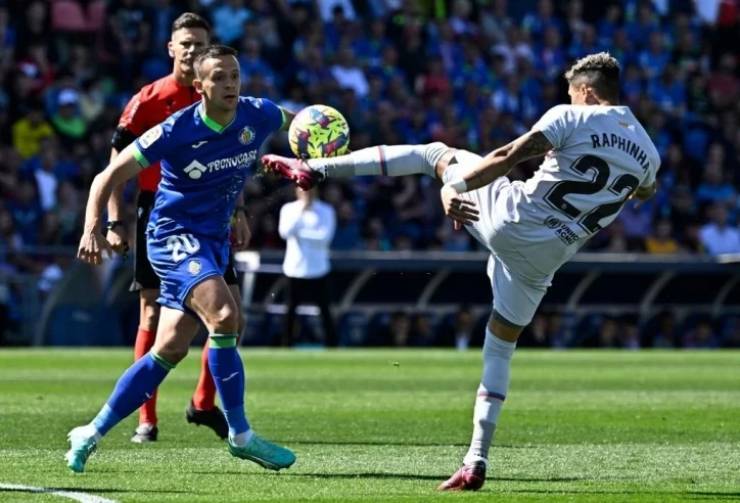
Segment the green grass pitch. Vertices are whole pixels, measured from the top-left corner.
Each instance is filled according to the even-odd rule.
[[[500,421],[487,483],[481,493],[437,494],[434,488],[457,468],[469,440],[473,399],[480,372],[480,351],[405,350],[281,351],[242,348],[247,371],[247,409],[255,430],[296,450],[298,462],[292,469],[276,473],[231,457],[213,433],[187,424],[183,414],[196,379],[198,362],[196,350],[167,379],[160,391],[160,441],[143,447],[128,442],[135,423],[135,414],[109,433],[81,476],[69,473],[63,461],[67,430],[91,419],[110,392],[117,376],[130,362],[131,350],[0,350],[0,484],[0,502],[66,501],[58,496],[7,489],[8,483],[80,492],[121,502],[158,502],[331,501],[337,502],[440,501],[740,501],[740,352],[705,352],[517,351],[514,358],[511,389]]]

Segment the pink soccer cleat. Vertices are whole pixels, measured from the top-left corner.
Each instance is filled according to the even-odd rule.
[[[266,169],[275,173],[282,177],[295,182],[297,186],[304,190],[309,190],[323,180],[324,176],[319,172],[310,169],[305,161],[272,154],[262,155],[261,162]]]
[[[485,483],[486,471],[486,464],[482,461],[477,461],[469,465],[464,465],[457,471],[446,481],[441,484],[438,488],[439,491],[467,491],[465,490],[475,491],[481,489]]]

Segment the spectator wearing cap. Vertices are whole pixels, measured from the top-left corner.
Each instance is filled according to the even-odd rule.
[[[79,108],[79,93],[75,89],[65,88],[60,91],[57,100],[58,107],[56,112],[52,118],[52,124],[61,138],[76,142],[83,139],[87,132],[87,123],[80,113]]]

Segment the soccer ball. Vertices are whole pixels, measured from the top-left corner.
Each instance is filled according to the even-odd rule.
[[[296,115],[291,124],[288,132],[290,148],[296,157],[306,159],[338,156],[348,152],[350,133],[348,123],[341,113],[332,107],[324,105],[312,105],[303,109]]]

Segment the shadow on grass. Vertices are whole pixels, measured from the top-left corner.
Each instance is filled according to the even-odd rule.
[[[376,441],[364,441],[360,442],[351,440],[344,441],[338,440],[308,440],[304,439],[300,440],[281,439],[282,442],[289,445],[327,445],[350,446],[377,446],[424,447],[468,447],[469,443],[441,442],[410,442]]]
[[[279,476],[293,478],[312,478],[329,480],[336,479],[381,479],[414,480],[424,480],[437,481],[441,482],[449,478],[450,474],[441,474],[435,475],[403,473],[377,473],[371,472],[349,473],[296,473],[287,472],[274,475]],[[509,478],[499,477],[490,477],[488,483],[497,481],[504,482],[571,482],[585,480],[581,478],[571,477],[532,478],[532,477]],[[199,475],[247,475],[247,473],[239,471],[196,471],[191,473]],[[259,472],[253,475],[261,475]]]
[[[7,492],[34,493],[44,493],[58,491],[73,492],[96,493],[123,493],[146,494],[208,494],[190,490],[167,490],[127,489],[99,487],[86,487],[82,486],[70,487],[34,487],[24,488],[10,488],[0,487],[0,493]]]
[[[571,490],[559,488],[554,490],[538,489],[507,489],[507,492],[525,494],[542,494],[553,495],[557,494],[574,495],[641,495],[645,496],[649,495],[653,495],[659,498],[662,496],[682,496],[692,500],[740,501],[740,492],[722,492],[700,491],[646,491],[625,489],[621,490]],[[525,479],[511,479],[514,480],[527,480]],[[551,479],[556,482],[559,479]]]
[[[690,498],[688,499],[697,500],[740,501],[740,492],[722,492],[700,491],[688,491],[684,493]]]

